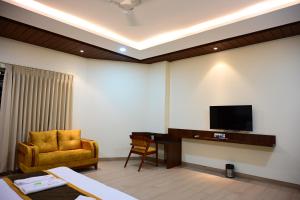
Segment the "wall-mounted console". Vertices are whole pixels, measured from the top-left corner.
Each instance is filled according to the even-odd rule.
[[[168,132],[172,138],[176,139],[187,138],[203,140],[222,142],[233,143],[252,145],[262,146],[269,147],[274,147],[276,144],[276,136],[274,135],[269,135],[253,134],[245,133],[225,132],[213,131],[199,130],[177,129],[170,128],[169,127]]]
[[[211,131],[197,130],[177,129],[169,128],[168,130],[168,134],[164,134],[145,132],[134,132],[131,134],[137,134],[149,136],[154,136],[154,141],[155,139],[156,144],[164,144],[165,159],[167,168],[171,168],[180,165],[182,160],[182,138],[187,138],[199,140],[203,140],[221,142],[234,143],[250,145],[254,145],[268,147],[274,147],[276,144],[276,136],[272,135],[263,135],[242,133],[226,132]]]

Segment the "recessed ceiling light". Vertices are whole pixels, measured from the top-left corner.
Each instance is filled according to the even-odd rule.
[[[80,50],[80,53],[84,53],[84,50]]]
[[[126,52],[128,50],[124,47],[120,47],[119,50],[121,52]]]
[[[218,47],[214,47],[213,50],[218,50]]]

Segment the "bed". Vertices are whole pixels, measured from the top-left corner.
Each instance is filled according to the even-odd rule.
[[[45,173],[52,174],[64,180],[68,183],[68,186],[52,189],[26,196],[22,195],[20,191],[13,187],[12,183],[16,176],[10,177],[11,184],[7,177],[0,180],[0,199],[6,200],[16,200],[33,199],[31,200],[40,199],[47,199],[58,200],[63,199],[65,200],[70,199],[74,199],[79,195],[83,195],[92,197],[96,199],[107,200],[135,200],[137,199],[129,195],[99,182],[81,174],[76,172],[69,168],[65,167],[59,167],[48,170],[44,172],[40,172],[41,174]]]

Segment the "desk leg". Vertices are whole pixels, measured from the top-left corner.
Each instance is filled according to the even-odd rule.
[[[182,158],[181,153],[182,155],[181,145],[181,141],[179,141],[177,142],[165,144],[165,152],[167,157],[167,161],[166,165],[167,169],[177,166],[181,165],[181,160]]]
[[[156,149],[156,159],[155,157],[156,161],[156,168],[158,165],[158,143],[157,142],[155,143]]]

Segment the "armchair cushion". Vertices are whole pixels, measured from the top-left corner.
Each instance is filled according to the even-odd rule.
[[[39,165],[49,165],[59,163],[67,163],[73,161],[73,162],[76,161],[80,162],[80,161],[88,159],[93,158],[93,153],[91,150],[81,149],[75,149],[77,150],[59,151],[52,152],[46,153],[40,153],[39,156]]]
[[[57,141],[57,133],[56,129],[51,131],[34,132],[30,132],[30,143],[38,147],[39,148],[39,152],[42,153],[56,151],[58,150]]]
[[[81,147],[81,131],[79,130],[58,130],[58,142],[59,150],[69,150],[80,149]]]

